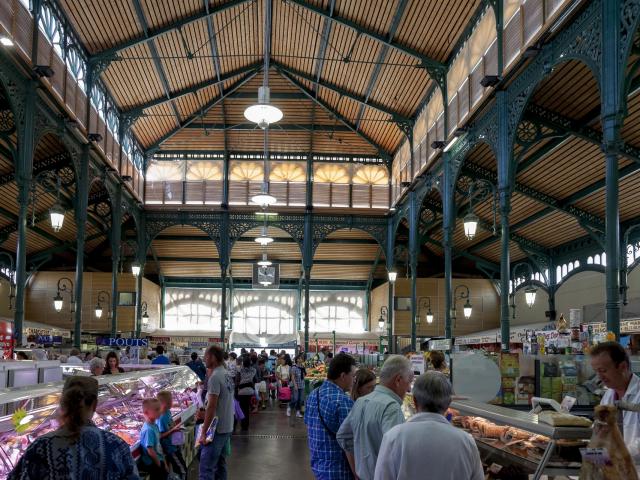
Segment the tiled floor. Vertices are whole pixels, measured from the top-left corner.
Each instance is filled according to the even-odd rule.
[[[271,407],[251,416],[250,430],[246,433],[238,433],[232,437],[231,456],[228,460],[229,476],[230,480],[240,479],[279,480],[290,478],[298,480],[313,480],[314,478],[309,466],[309,455],[306,436],[306,429],[302,418],[295,418],[291,426],[283,408]],[[197,479],[197,460],[191,467],[190,476],[191,480]]]

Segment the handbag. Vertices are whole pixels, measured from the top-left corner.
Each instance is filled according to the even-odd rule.
[[[290,401],[291,399],[291,388],[287,386],[282,386],[279,391],[278,396],[278,400],[283,401]]]
[[[170,441],[171,445],[176,446],[180,446],[185,444],[185,438],[184,431],[182,430],[175,430],[170,436]]]
[[[234,404],[235,416],[236,420],[240,421],[244,419],[245,417],[238,400],[234,398]]]

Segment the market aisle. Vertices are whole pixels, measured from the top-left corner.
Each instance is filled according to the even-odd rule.
[[[232,437],[232,454],[228,460],[230,480],[240,479],[281,480],[285,478],[294,478],[298,480],[313,480],[314,478],[309,466],[309,454],[307,444],[306,429],[302,418],[297,418],[295,426],[291,427],[283,409],[273,407],[251,416],[251,427],[248,435],[238,433]],[[190,472],[190,479],[197,480],[197,466],[195,461]]]

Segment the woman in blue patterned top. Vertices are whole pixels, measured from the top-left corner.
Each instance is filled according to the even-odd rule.
[[[139,480],[139,475],[128,445],[114,434],[100,429],[93,424],[91,420],[96,409],[98,394],[98,383],[95,378],[75,376],[67,379],[63,389],[60,405],[60,428],[37,439],[30,445],[9,476],[7,480]]]

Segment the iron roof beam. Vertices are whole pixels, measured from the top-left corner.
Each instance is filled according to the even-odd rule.
[[[324,132],[350,132],[351,130],[347,127],[342,125],[338,126],[329,125],[299,124],[283,124],[277,123],[270,126],[270,132],[275,132],[279,130],[286,131],[309,131],[314,130]],[[251,131],[255,130],[259,132],[263,132],[256,124],[250,123],[245,123],[233,125],[228,125],[224,123],[204,123],[197,122],[183,127],[186,129],[222,130],[230,130]]]
[[[329,43],[329,37],[333,26],[332,19],[334,13],[336,0],[331,0],[329,7],[328,17],[324,18],[323,26],[321,34],[322,40],[319,49],[316,62],[314,66],[313,76],[315,80],[313,89],[316,96],[318,95],[318,88],[324,65],[327,47]]]
[[[565,203],[561,200],[553,197],[519,182],[516,181],[514,185],[514,192],[521,194],[546,206],[566,214],[574,218],[578,221],[604,232],[605,224],[604,220],[584,210]],[[472,178],[478,178],[486,180],[495,185],[497,184],[497,174],[474,163],[468,162],[462,166],[462,173],[468,175]]]
[[[369,79],[364,98],[365,98],[365,103],[361,105],[357,117],[356,126],[359,130],[365,105],[369,101],[374,88],[382,69],[382,65],[388,53],[389,46],[385,44],[382,47],[379,52],[374,69]],[[408,0],[399,0],[398,4],[390,25],[387,41],[391,43],[395,35],[408,3]]]
[[[255,77],[259,70],[253,70],[253,71],[235,83],[227,89],[223,95],[212,100],[205,105],[198,111],[193,114],[185,120],[177,127],[167,133],[153,144],[146,149],[146,154],[152,154],[160,148],[161,144],[168,140],[200,117],[204,116],[207,112],[219,104],[226,98],[244,85],[253,78]]]
[[[207,80],[197,84],[171,93],[165,97],[159,97],[136,106],[123,110],[122,114],[134,117],[143,115],[144,110],[170,102],[183,96],[195,93],[202,89],[223,83],[240,75],[248,73],[256,73],[262,69],[262,63],[255,63],[229,72],[220,76],[220,80]]]
[[[92,58],[112,59],[124,50],[144,43],[149,40],[153,40],[170,32],[181,29],[191,24],[213,16],[227,10],[254,0],[230,0],[230,1],[204,11],[193,14],[178,21],[157,29],[149,29],[146,35],[140,35],[92,55]]]
[[[362,155],[331,152],[311,152],[297,153],[270,151],[270,158],[276,161],[296,161],[305,162],[308,155],[312,155],[314,162],[340,162],[349,163],[372,164],[380,165],[384,163],[380,158],[374,155]],[[153,160],[160,161],[174,161],[178,159],[187,160],[223,160],[225,154],[225,150],[191,150],[187,151],[183,150],[168,149],[158,152],[161,156],[156,155]],[[262,159],[263,152],[247,152],[229,151],[228,154],[233,159]],[[220,157],[215,158],[216,154]]]
[[[289,74],[288,72],[278,69],[279,73],[293,85],[302,91],[307,97],[315,102],[333,116],[340,122],[363,139],[370,145],[377,150],[379,156],[383,158],[389,169],[392,159],[391,155],[379,144],[374,140],[362,132],[358,131],[354,124],[350,122],[325,102],[320,99],[315,97],[313,93]]]
[[[548,248],[522,236],[510,230],[510,240],[517,243],[531,251],[546,255],[549,249]],[[440,202],[435,202],[426,198],[423,204],[437,212],[442,212],[442,206]],[[478,226],[484,230],[489,231],[493,231],[493,225],[483,219],[479,218]],[[456,218],[463,218],[466,212],[462,211],[457,213]],[[476,244],[465,250],[469,253],[476,250]],[[494,237],[493,236],[486,239],[493,241],[498,239],[498,236]]]
[[[412,48],[396,42],[390,41],[386,36],[339,15],[332,14],[328,11],[315,5],[311,4],[304,0],[285,0],[285,3],[289,3],[293,5],[297,5],[315,13],[325,18],[330,18],[335,22],[352,29],[359,33],[380,43],[419,60],[420,64],[428,70],[442,70],[446,71],[446,65]]]
[[[36,163],[33,168],[32,176],[35,177],[42,172],[56,169],[71,165],[71,158],[65,153],[61,153],[49,157]],[[0,187],[1,187],[15,181],[15,170],[0,176]]]
[[[174,262],[179,263],[183,262],[188,263],[217,263],[221,260],[217,257],[204,258],[200,257],[175,257],[157,257],[157,262]],[[314,265],[352,266],[371,266],[371,260],[314,260]],[[301,265],[302,259],[297,260],[291,259],[284,259],[276,260],[272,259],[274,264],[291,265]],[[238,259],[230,258],[230,264],[255,264],[259,259]],[[147,261],[155,261],[155,259],[151,256],[147,256]]]
[[[369,107],[382,113],[391,116],[394,121],[401,121],[412,122],[412,120],[404,116],[400,113],[378,103],[369,101],[367,97],[364,97],[348,91],[345,89],[339,86],[326,81],[321,81],[320,87],[325,88],[339,95],[347,98],[365,106]],[[284,72],[290,75],[296,76],[313,83],[317,80],[314,76],[302,71],[289,67],[283,65],[277,62],[272,62],[272,66],[282,74]],[[315,95],[314,96],[314,100],[316,100]]]
[[[524,118],[530,120],[535,123],[558,131],[563,131],[569,134],[600,147],[603,141],[602,133],[597,130],[587,126],[583,121],[577,121],[561,115],[557,113],[534,104],[530,104],[525,111]],[[626,157],[640,164],[640,148],[635,147],[625,143],[621,143],[619,151],[619,155]]]
[[[153,39],[149,39],[149,27],[143,10],[139,0],[132,0],[138,21],[142,27],[144,34],[147,38],[147,44],[150,50],[154,65],[159,77],[166,95],[167,99],[170,99],[171,91],[167,77],[161,62]],[[181,119],[178,111],[174,103],[170,101],[171,107],[174,113],[177,124],[180,124]]]
[[[155,237],[153,241],[191,241],[212,243],[211,237],[206,236],[197,236],[193,235],[187,236],[160,234]],[[327,238],[322,241],[323,244],[339,244],[362,245],[378,245],[377,241],[373,239],[335,239]],[[277,238],[277,243],[298,244],[294,239],[289,237],[290,238]],[[241,237],[236,240],[236,242],[255,242],[255,237]],[[135,236],[130,238],[134,240]]]

